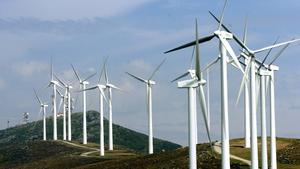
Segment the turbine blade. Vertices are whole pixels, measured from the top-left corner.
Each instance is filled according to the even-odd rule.
[[[56,90],[58,94],[62,97],[63,96],[61,92],[57,89],[58,90]]]
[[[102,88],[99,88],[98,87],[99,91],[107,104],[109,104],[104,92]]]
[[[105,81],[107,85],[109,83],[108,79],[108,75],[106,67],[106,62],[104,66],[104,72],[105,70],[104,74],[105,72]]]
[[[201,72],[203,72],[209,69],[219,61],[220,57],[218,57],[218,58],[207,65]]]
[[[51,82],[53,79],[53,63],[52,59],[53,60],[51,55],[50,61],[51,59],[50,64],[50,70]]]
[[[190,72],[187,72],[182,75],[178,77],[171,81],[172,82],[174,82],[190,74]]]
[[[195,45],[193,48],[192,54],[190,60],[190,69],[192,69],[193,65],[194,54],[195,50]]]
[[[243,44],[246,45],[247,40],[248,26],[248,18],[246,15],[244,29],[243,40]]]
[[[251,51],[238,37],[233,34],[233,39],[244,49],[246,49],[250,54]],[[219,19],[211,12],[209,10],[209,12],[215,20],[219,23],[220,23]],[[229,33],[233,33],[225,26],[222,22],[222,27]]]
[[[278,58],[286,49],[290,44],[286,44],[274,57],[272,61],[271,61],[269,65],[272,65]]]
[[[42,102],[40,98],[39,98],[37,93],[35,89],[33,89],[37,100],[41,105],[42,103]]]
[[[79,75],[73,65],[71,63],[71,66],[73,70],[73,73],[74,71],[76,78],[77,76],[78,81],[82,82],[81,81],[81,79]]]
[[[240,85],[240,86],[237,99],[236,102],[236,106],[238,105],[242,92],[245,86],[248,87],[248,82],[247,84],[248,80],[248,75],[250,70],[251,64],[250,65],[251,59],[247,59],[246,61],[248,61],[246,64],[245,72],[243,76],[242,81]],[[244,89],[247,90],[249,89]]]
[[[110,87],[117,90],[122,91],[122,89],[112,84],[110,84]]]
[[[106,63],[109,57],[107,56],[104,60],[101,71],[100,70],[101,74],[100,72],[98,83],[100,83],[102,76],[103,75]]]
[[[41,106],[38,114],[38,120],[34,122],[33,129],[35,129],[37,124],[38,123],[41,116],[42,110],[43,110]]]
[[[219,22],[218,30],[221,30],[221,27],[224,17],[225,10],[228,2],[228,0],[225,0],[225,1],[222,12],[220,19],[220,24]]]
[[[259,66],[258,71],[259,71],[267,59],[271,52],[273,48],[271,48],[268,52],[267,54],[260,65]],[[278,36],[277,38],[273,44],[274,46],[276,44],[279,38]],[[288,43],[287,45],[289,45]]]
[[[148,83],[148,81],[140,77],[134,75],[128,72],[125,73],[132,77],[144,83]]]
[[[209,125],[208,126],[207,112],[206,101],[204,92],[203,85],[200,85],[199,88],[199,99],[202,112],[203,117],[205,124],[207,134],[210,144],[210,145],[212,149],[212,144],[210,132]]]
[[[62,85],[66,86],[68,85],[59,78],[59,77],[54,74],[54,76]]]
[[[163,60],[156,68],[148,79],[149,80],[151,80],[158,71],[163,64],[166,60],[166,56]]]
[[[196,43],[196,41],[191,41],[193,42],[190,42],[175,48],[165,52],[163,53],[165,54],[175,51],[186,48],[192,46],[194,46]],[[198,42],[199,44],[209,41],[215,37],[214,33],[213,35],[211,35],[198,39]]]
[[[63,102],[63,98],[61,98],[60,101],[57,111],[58,112],[59,112]]]
[[[94,73],[86,77],[83,81],[86,81],[96,75],[98,73]]]
[[[244,71],[234,52],[227,40],[223,39],[224,38],[219,37],[220,40],[228,52],[232,58],[234,62],[238,67],[243,74],[244,74]]]
[[[195,25],[196,25],[195,28],[196,35],[195,39],[196,45],[195,44],[196,48],[195,46],[196,53],[195,62],[196,75],[199,81],[200,79],[201,81],[201,70],[200,59],[199,48],[199,44],[197,40],[198,38],[198,26],[197,19],[194,21],[196,22]]]
[[[97,86],[93,86],[95,87],[86,88],[85,90],[81,90],[81,91],[85,91],[97,89],[99,87]]]
[[[295,39],[293,40],[292,40],[285,42],[274,45],[273,45],[263,48],[253,51],[253,53],[259,53],[272,48],[280,47],[280,46],[292,43],[299,41],[300,39]]]

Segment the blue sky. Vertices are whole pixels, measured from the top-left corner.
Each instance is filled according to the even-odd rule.
[[[200,1],[192,0],[132,0],[124,1],[120,0],[102,1],[91,0],[87,1],[79,0],[75,2],[70,0],[61,1],[57,0],[48,1],[44,0],[2,0],[0,4],[0,45],[1,61],[0,84],[1,106],[0,128],[5,128],[8,119],[13,124],[19,124],[24,111],[30,112],[30,120],[37,120],[39,107],[34,97],[32,87],[37,88],[43,99],[50,103],[50,90],[44,88],[49,79],[49,60],[53,57],[55,72],[64,79],[74,82],[75,78],[71,70],[70,63],[74,64],[84,76],[99,70],[104,57],[109,56],[109,73],[111,81],[126,91],[122,93],[114,92],[114,112],[113,116],[116,123],[146,133],[147,129],[145,86],[127,76],[124,72],[128,71],[146,78],[150,75],[155,67],[166,56],[162,53],[171,48],[194,39],[194,19],[198,17],[200,36],[206,35],[215,30],[217,25],[208,13],[209,9],[219,16],[223,4],[221,0],[204,0]],[[244,20],[248,14],[249,20],[248,45],[254,49],[270,45],[280,35],[280,41],[288,40],[294,37],[300,37],[299,25],[298,21],[300,5],[296,0],[286,0],[246,1],[230,0],[226,12],[224,21],[238,36],[242,36]],[[187,99],[186,91],[177,89],[175,84],[169,82],[189,67],[192,48],[167,55],[167,61],[155,77],[157,84],[153,88],[154,108],[154,136],[166,139],[185,145],[187,144]],[[300,92],[298,88],[300,80],[299,57],[297,56],[299,44],[292,44],[275,63],[280,66],[280,71],[276,73],[277,132],[279,136],[294,137],[300,137],[300,129],[298,124],[300,105]],[[238,107],[234,105],[241,76],[239,72],[230,67],[229,71],[230,121],[230,137],[243,137],[243,115],[241,103]],[[219,66],[212,69],[212,94],[211,98],[212,106],[212,130],[214,139],[220,139],[220,99]],[[200,46],[203,66],[216,57],[218,53],[218,42],[214,40],[209,43]],[[206,137],[201,112],[198,112],[199,141],[207,141]],[[88,93],[89,109],[98,109],[98,99],[96,94]],[[81,111],[81,99],[76,104],[76,110]],[[231,43],[238,54],[238,49],[233,40]],[[99,79],[95,77],[90,81],[93,85]]]

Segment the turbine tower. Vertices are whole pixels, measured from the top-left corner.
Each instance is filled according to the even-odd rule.
[[[107,104],[107,100],[105,96],[104,91],[106,88],[106,86],[101,84],[100,85],[102,75],[104,70],[104,64],[102,70],[100,74],[98,83],[93,87],[92,87],[85,89],[85,91],[98,89],[99,91],[99,109],[100,117],[99,115],[100,123],[99,122],[100,126],[99,128],[101,130],[99,131],[100,133],[100,156],[104,156],[105,152],[104,147],[104,123],[103,102],[103,98]]]
[[[104,63],[105,81],[106,90],[107,88],[108,92],[108,96],[109,110],[109,150],[113,150],[113,130],[112,113],[112,89],[121,90],[121,89],[110,83],[109,83],[107,71],[106,67],[107,59],[108,59],[107,57]]]
[[[87,80],[94,76],[97,73],[90,74],[92,75],[85,77],[87,78],[82,79],[77,72],[73,65],[71,63],[72,70],[73,68],[74,73],[80,84],[80,88],[82,89],[83,95],[83,144],[87,144],[87,132],[86,115],[86,86],[90,83]]]
[[[151,75],[147,80],[132,74],[127,72],[126,73],[137,80],[141,82],[146,84],[147,99],[147,103],[148,119],[148,152],[149,154],[153,154],[153,135],[152,118],[152,86],[156,84],[155,81],[152,80],[155,74],[159,69],[165,61],[167,59],[165,58],[156,68]]]
[[[55,77],[59,82],[60,83],[65,87],[65,92],[66,96],[64,96],[64,104],[65,102],[65,98],[67,99],[68,115],[68,141],[71,141],[72,139],[71,122],[71,115],[72,111],[71,104],[71,89],[73,88],[71,83],[68,84],[66,83],[58,77],[55,75],[54,75]],[[64,123],[65,121],[65,112],[64,114]],[[64,124],[64,129],[65,127],[65,122]],[[62,97],[61,93],[60,94]]]
[[[210,131],[208,123],[207,114],[207,108],[204,91],[204,86],[206,82],[203,78],[202,75],[200,67],[200,59],[198,37],[198,30],[197,21],[196,19],[195,33],[196,31],[195,50],[196,48],[195,66],[195,70],[190,69],[185,73],[172,81],[173,82],[178,80],[188,75],[191,75],[191,79],[186,80],[178,82],[178,88],[187,88],[188,90],[188,105],[189,139],[189,168],[192,169],[196,169],[197,167],[197,155],[196,151],[197,139],[197,120],[196,116],[197,112],[196,103],[196,96],[197,88],[199,88],[199,99],[203,117],[205,123],[209,141],[211,145]]]
[[[274,71],[278,71],[279,69],[280,68],[272,64],[276,61],[276,60],[283,52],[289,45],[290,44],[286,44],[275,56],[268,66],[264,64],[271,51],[271,49],[269,52],[262,62],[259,65],[258,71],[260,75],[261,79],[261,127],[262,131],[261,132],[262,134],[261,139],[262,137],[262,142],[261,146],[262,152],[261,156],[262,160],[262,169],[268,169],[267,147],[267,142],[266,123],[266,88],[267,90],[266,83],[268,78],[272,79],[269,82],[271,87],[270,88],[270,108],[271,112],[270,115],[271,123],[270,121],[271,145],[271,169],[277,169],[276,145],[275,120],[275,112],[274,81]],[[265,69],[260,69],[263,68]]]
[[[48,106],[46,103],[42,102],[37,93],[35,89],[34,88],[34,92],[37,100],[40,105],[40,107],[41,107],[39,112],[43,111],[43,140],[46,141],[46,109]]]
[[[62,103],[63,107],[63,140],[67,140],[67,136],[66,125],[66,107],[67,93],[67,89],[65,93],[66,94],[63,94],[58,90],[57,89],[57,93],[60,95],[61,99],[58,110],[59,111]]]
[[[53,140],[57,140],[57,117],[56,96],[56,92],[57,86],[60,86],[58,82],[53,78],[54,74],[53,76],[53,70],[52,57],[51,60],[51,72],[50,70],[51,79],[49,84],[48,87],[52,86],[53,88],[52,102],[53,114]]]

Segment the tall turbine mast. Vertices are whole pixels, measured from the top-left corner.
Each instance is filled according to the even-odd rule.
[[[53,88],[52,102],[53,114],[53,140],[57,140],[57,117],[56,96],[56,92],[57,86],[60,86],[61,87],[57,81],[55,79],[54,81],[53,69],[52,56],[51,59],[51,65],[50,69],[51,69],[50,73],[51,79],[49,84],[48,87],[52,86]]]
[[[105,152],[104,147],[104,122],[103,103],[103,98],[107,104],[107,100],[105,96],[104,91],[106,88],[106,86],[102,84],[100,84],[102,75],[103,74],[104,66],[104,64],[102,70],[100,74],[98,83],[94,86],[86,89],[84,89],[84,91],[93,90],[97,90],[98,88],[99,94],[99,102],[100,100],[99,106],[99,110],[100,116],[99,114],[100,124],[99,128],[100,142],[100,146],[99,148],[100,152],[100,156],[104,156]]]
[[[83,79],[81,79],[81,78],[72,64],[71,63],[72,70],[73,68],[74,73],[80,84],[80,88],[82,89],[83,97],[83,144],[87,144],[87,131],[86,114],[86,86],[90,83],[87,80],[94,76],[97,73],[94,73],[90,75]]]
[[[165,61],[167,59],[165,58],[156,68],[148,79],[148,80],[141,78],[135,75],[131,74],[127,72],[126,73],[137,80],[141,82],[146,84],[147,99],[147,103],[148,119],[148,135],[149,133],[148,140],[148,152],[149,154],[153,154],[153,135],[152,118],[152,87],[155,83],[156,85],[155,81],[152,80],[154,76],[159,69]]]
[[[37,100],[40,105],[41,109],[40,107],[40,112],[43,111],[43,139],[45,142],[47,138],[46,137],[46,109],[48,106],[46,103],[42,102],[42,101],[39,97],[35,89],[33,89]]]
[[[58,77],[54,75],[57,80],[64,86],[66,91],[65,90],[67,100],[68,120],[68,141],[71,141],[72,139],[71,124],[71,114],[72,110],[71,105],[71,89],[73,88],[71,84],[68,84],[63,81]],[[65,116],[64,119],[65,121]]]
[[[105,84],[106,88],[108,91],[108,95],[109,111],[109,150],[113,150],[113,130],[112,109],[112,89],[121,90],[121,89],[110,83],[109,83],[107,70],[106,67],[107,59],[108,59],[107,57],[104,63],[104,70]]]

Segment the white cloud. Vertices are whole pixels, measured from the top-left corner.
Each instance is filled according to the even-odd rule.
[[[12,68],[16,73],[24,77],[28,77],[34,75],[34,74],[44,72],[49,70],[49,66],[48,64],[36,61],[30,61],[26,62],[20,62],[13,65]]]
[[[123,14],[135,9],[140,6],[144,4],[153,0],[104,0],[67,0],[50,0],[25,0],[27,1],[19,0],[15,0],[11,1],[0,1],[0,15],[4,18],[36,18],[44,20],[65,20],[69,19],[73,20],[98,17],[105,18],[111,17]]]

